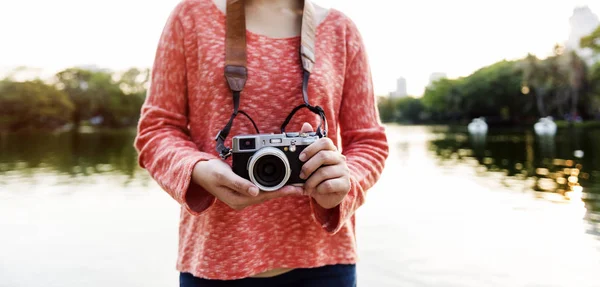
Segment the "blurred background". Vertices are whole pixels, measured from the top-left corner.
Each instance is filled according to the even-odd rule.
[[[364,38],[370,60],[381,119],[385,123],[391,149],[385,172],[357,214],[357,236],[361,260],[357,267],[360,286],[600,286],[600,3],[596,1],[432,1],[366,1],[314,0],[318,4],[345,12],[356,23]],[[137,165],[133,141],[140,108],[144,100],[157,42],[166,19],[179,0],[152,1],[130,0],[88,1],[84,0],[18,1],[0,1],[0,286],[177,286],[176,264],[179,206]]]

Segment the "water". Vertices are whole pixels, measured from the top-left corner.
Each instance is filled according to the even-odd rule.
[[[388,126],[390,156],[380,181],[369,193],[366,204],[357,212],[357,235],[361,261],[358,266],[360,286],[600,286],[600,133],[600,129],[562,129],[554,139],[539,138],[530,131],[521,129],[493,130],[485,137],[470,137],[464,128]],[[144,170],[138,168],[132,142],[135,130],[111,132],[94,132],[35,135],[1,135],[0,143],[0,286],[177,286],[175,266],[179,209],[177,204],[152,181]]]

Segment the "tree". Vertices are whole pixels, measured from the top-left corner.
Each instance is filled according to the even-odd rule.
[[[74,105],[65,93],[39,80],[23,82],[16,82],[5,79],[0,82],[0,130],[18,130],[31,128],[36,129],[53,129],[58,128],[70,122],[74,109]]]
[[[396,121],[395,120],[395,106],[393,103],[393,99],[386,96],[379,96],[378,99],[378,108],[381,121],[387,123]]]
[[[426,88],[425,92],[421,100],[424,107],[431,116],[432,120],[443,120],[451,117],[450,115],[459,108],[462,96],[460,94],[460,90],[461,80],[449,79],[444,78],[437,81],[430,86]]]
[[[568,113],[568,119],[573,119],[579,115],[580,107],[579,103],[586,91],[587,87],[587,67],[585,61],[574,51],[565,52],[563,47],[559,45],[555,45],[553,55],[543,60],[539,60],[534,55],[529,55],[523,60],[519,66],[523,71],[523,81],[525,86],[532,91],[536,99],[539,116],[543,117],[554,114],[562,117]]]
[[[588,77],[587,75],[588,91],[587,96],[589,101],[591,104],[586,106],[591,114],[598,119],[600,119],[600,61],[596,61],[596,62],[589,70]],[[600,25],[589,35],[581,38],[580,43],[581,48],[588,48],[592,50],[596,57],[597,60],[600,55]]]
[[[587,48],[591,49],[594,53],[599,54],[600,54],[600,26],[598,26],[591,34],[581,38],[580,41],[580,46],[583,48]]]
[[[520,66],[523,71],[523,78],[524,86],[528,88],[534,94],[539,115],[543,117],[547,116],[547,111],[545,105],[544,106],[546,96],[550,89],[548,81],[548,72],[546,68],[538,58],[532,54],[528,54],[526,58],[521,62]]]
[[[378,106],[380,117],[383,122],[414,123],[418,123],[422,121],[422,115],[425,109],[420,99],[408,96],[401,98],[391,98],[381,96],[378,100]]]
[[[73,121],[77,126],[82,121],[92,118],[97,119],[94,123],[105,126],[116,127],[135,124],[145,97],[146,91],[146,87],[149,77],[149,70],[140,70],[133,68],[123,73],[119,77],[108,71],[94,71],[72,68],[59,72],[56,76],[56,84],[57,88],[63,91],[68,95],[75,105],[75,112],[73,117]]]
[[[467,77],[456,79],[444,79],[437,81],[427,88],[422,100],[426,113],[431,114],[431,118],[437,121],[460,121],[482,116],[502,121],[508,121],[513,117],[518,117],[528,113],[532,105],[529,97],[524,97],[521,92],[522,77],[522,71],[518,69],[516,63],[511,61],[502,61],[480,69]]]
[[[56,88],[67,94],[75,106],[75,110],[73,114],[73,123],[77,126],[79,126],[81,121],[90,118],[95,113],[96,113],[103,99],[101,94],[96,91],[101,86],[97,84],[90,89],[91,84],[94,77],[94,72],[87,70],[76,68],[69,68],[56,74]],[[98,76],[96,76],[96,82],[98,82]],[[103,78],[110,78],[109,76]]]
[[[121,74],[118,81],[119,86],[123,93],[127,95],[132,95],[132,94],[144,96],[148,87],[149,82],[150,78],[150,69],[144,69],[130,68],[130,69]]]
[[[516,62],[504,60],[478,70],[463,80],[460,89],[463,96],[463,101],[462,108],[467,111],[466,115],[469,119],[482,116],[500,121],[507,121],[514,117],[518,117],[527,114],[531,105],[526,104],[530,101],[528,97],[524,97],[521,92],[522,76],[522,71],[517,68]]]
[[[570,120],[572,120],[578,116],[578,105],[581,94],[584,93],[587,86],[587,68],[586,64],[583,59],[580,58],[575,51],[571,51],[568,55],[567,61],[568,78],[570,94],[571,102]]]
[[[396,121],[401,122],[414,124],[419,122],[423,119],[421,117],[424,110],[424,107],[420,99],[408,96],[398,99],[395,104],[396,116],[397,116]]]

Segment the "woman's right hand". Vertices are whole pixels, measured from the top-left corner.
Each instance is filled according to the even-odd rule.
[[[259,192],[259,189],[251,182],[241,177],[234,173],[229,165],[223,161],[218,159],[210,159],[212,160],[198,162],[193,169],[192,180],[225,204],[235,210],[241,210],[248,206],[260,203],[275,198],[293,195],[303,195],[303,188],[294,186],[285,186],[279,190],[268,192]]]

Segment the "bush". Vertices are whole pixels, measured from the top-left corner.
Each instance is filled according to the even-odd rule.
[[[13,82],[8,80],[0,81],[0,130],[43,129],[55,129],[71,122],[74,105],[70,100],[66,93],[58,90],[52,86],[46,84],[39,80],[23,82]]]

